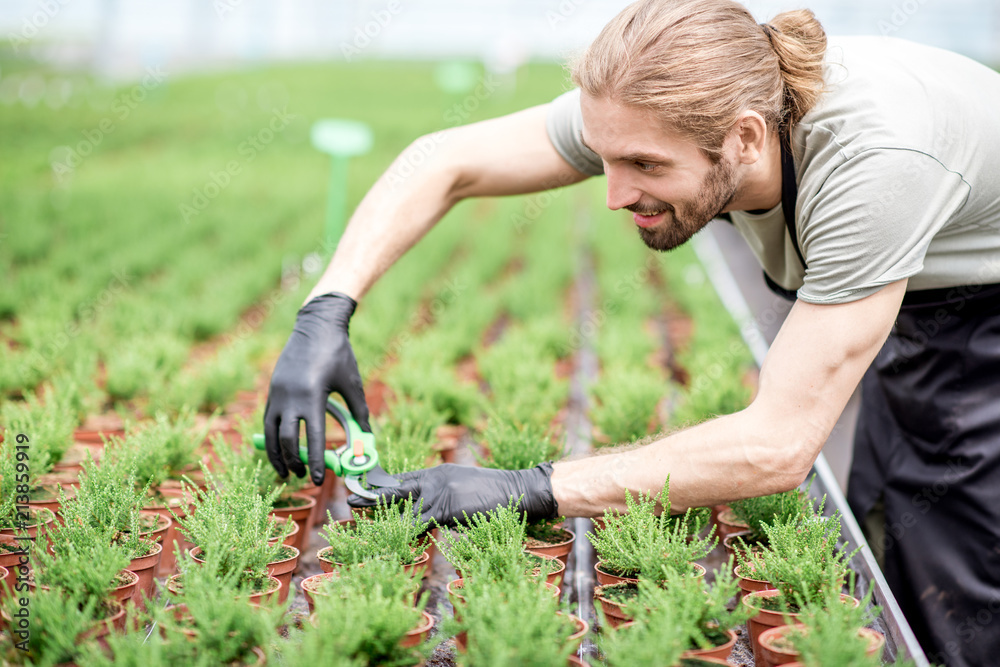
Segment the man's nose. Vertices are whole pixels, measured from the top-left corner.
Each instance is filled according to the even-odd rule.
[[[617,210],[633,204],[639,201],[643,193],[630,182],[627,176],[622,173],[620,169],[612,168],[608,169],[606,164],[607,190],[607,207],[611,210]]]

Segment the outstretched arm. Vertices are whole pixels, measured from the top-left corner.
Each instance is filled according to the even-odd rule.
[[[470,514],[507,504],[510,498],[520,498],[529,518],[544,518],[555,514],[589,517],[601,515],[606,508],[626,509],[625,492],[657,493],[669,474],[671,508],[678,512],[690,507],[706,506],[792,489],[804,480],[857,384],[891,331],[908,281],[901,279],[858,301],[837,305],[815,305],[799,300],[782,327],[761,370],[759,393],[751,405],[738,413],[719,417],[638,448],[519,471],[479,470],[449,464],[404,475],[400,487],[381,490],[386,497],[412,496],[423,500],[423,516],[450,525],[465,510]],[[351,504],[366,504],[352,495]]]

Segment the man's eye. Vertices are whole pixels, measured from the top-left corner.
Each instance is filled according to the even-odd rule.
[[[635,164],[640,170],[645,172],[652,171],[655,167],[655,165],[649,163],[641,162],[636,161]]]

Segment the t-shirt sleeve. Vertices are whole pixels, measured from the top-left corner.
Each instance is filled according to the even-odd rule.
[[[915,275],[923,269],[923,261],[932,239],[968,199],[970,188],[960,174],[949,170],[935,159],[921,152],[905,149],[871,149],[852,157],[835,168],[815,193],[799,193],[799,241],[808,266],[798,297],[810,303],[831,304],[851,302],[871,295],[886,285]]]
[[[582,114],[580,106],[580,90],[576,88],[561,95],[550,104],[546,119],[546,127],[549,138],[556,150],[572,167],[585,174],[593,176],[603,174],[603,163],[598,155],[584,146],[581,139],[581,132],[583,127]]]

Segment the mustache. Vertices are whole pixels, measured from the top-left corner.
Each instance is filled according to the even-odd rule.
[[[660,202],[658,206],[653,206],[641,204],[638,203],[624,207],[627,210],[634,213],[647,216],[659,213],[665,211],[674,212],[674,208],[672,205],[662,202]]]

